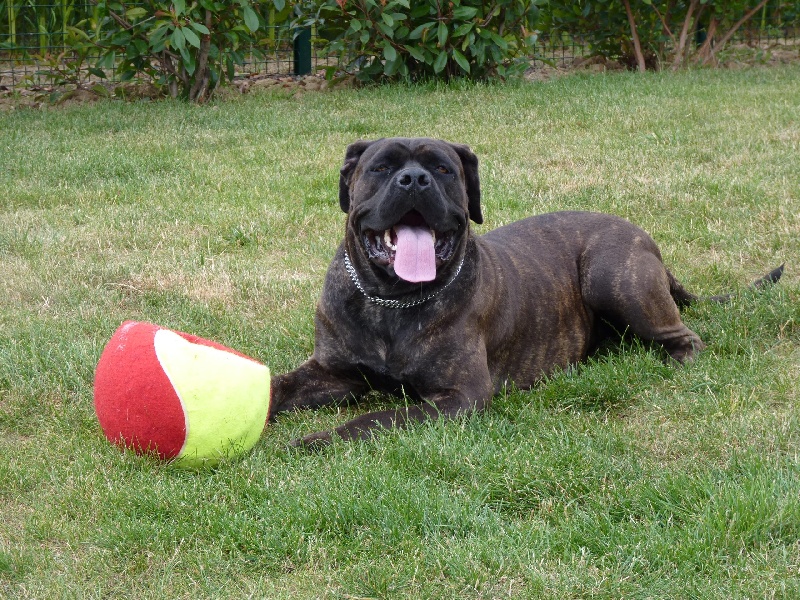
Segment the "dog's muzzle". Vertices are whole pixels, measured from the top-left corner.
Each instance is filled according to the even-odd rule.
[[[457,230],[447,231],[437,231],[430,227],[419,212],[412,210],[401,218],[398,222],[382,231],[366,229],[362,232],[362,239],[368,256],[375,263],[385,267],[392,267],[396,275],[403,280],[415,283],[435,280],[437,267],[450,259],[455,251]]]

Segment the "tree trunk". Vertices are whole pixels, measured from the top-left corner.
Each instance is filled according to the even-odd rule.
[[[634,16],[632,12],[629,0],[623,0],[627,15],[631,31],[631,36],[633,44],[634,52],[638,67],[639,72],[645,72],[646,68],[644,56],[642,52]]]
[[[716,17],[712,17],[710,20],[706,38],[704,42],[697,52],[696,62],[701,62],[704,66],[713,56],[713,48],[714,38],[716,34],[716,30],[718,23]]]
[[[684,56],[686,51],[686,45],[693,20],[694,22],[693,15],[700,1],[701,0],[691,0],[684,21],[679,38],[678,45],[676,49],[671,69],[676,70],[680,68],[684,60]]]
[[[208,67],[208,58],[211,44],[210,39],[210,34],[207,34],[202,37],[197,56],[197,62],[195,74],[195,80],[189,93],[189,98],[191,101],[201,103],[207,99],[210,95],[209,85],[210,81],[210,75]],[[205,10],[205,26],[210,31],[212,27],[212,12],[209,10]]]

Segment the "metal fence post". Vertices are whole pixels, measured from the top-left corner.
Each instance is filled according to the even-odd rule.
[[[306,75],[310,73],[312,69],[311,60],[311,28],[301,28],[297,33],[294,39],[293,47],[294,53],[294,75]]]

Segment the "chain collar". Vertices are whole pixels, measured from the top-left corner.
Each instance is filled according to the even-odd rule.
[[[464,263],[463,257],[454,274],[450,280],[442,287],[430,295],[412,301],[402,302],[397,300],[381,298],[376,296],[371,296],[365,291],[349,258],[348,251],[344,250],[344,261],[345,267],[351,279],[360,292],[371,302],[387,308],[403,309],[418,306],[434,298],[451,285],[458,276]]]

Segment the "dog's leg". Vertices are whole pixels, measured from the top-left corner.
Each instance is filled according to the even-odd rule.
[[[403,428],[415,423],[442,418],[457,418],[487,408],[490,399],[488,396],[477,401],[473,401],[458,393],[447,393],[436,399],[426,399],[422,403],[395,410],[391,409],[367,413],[351,420],[331,431],[323,431],[308,435],[292,442],[290,446],[312,449],[328,445],[336,435],[346,441],[370,439],[379,429]]]
[[[630,330],[644,340],[654,341],[662,345],[670,356],[679,363],[684,364],[693,360],[697,354],[706,347],[698,335],[681,322],[679,313],[676,321],[671,318],[669,322],[661,322],[655,323],[646,319],[640,320],[631,319]],[[674,312],[678,312],[676,307]]]
[[[666,270],[657,256],[647,252],[633,255],[625,263],[625,269],[616,269],[610,278],[606,269],[589,270],[586,274],[584,283],[584,298],[588,305],[598,312],[611,318],[617,326],[628,330],[643,340],[656,342],[662,345],[670,356],[679,363],[690,362],[705,346],[700,337],[682,322],[678,307],[670,292],[670,281]]]
[[[492,393],[492,386],[487,365],[483,364],[459,365],[464,368],[458,385],[440,385],[437,392],[424,392],[420,395],[425,399],[418,404],[413,404],[400,409],[381,410],[360,415],[333,430],[314,433],[294,441],[291,445],[296,447],[313,448],[329,444],[335,435],[345,440],[362,440],[371,438],[376,431],[396,427],[403,428],[413,424],[429,420],[456,418],[486,409],[489,405]]]
[[[353,396],[362,394],[369,390],[365,378],[357,373],[350,376],[329,371],[312,358],[293,371],[276,377],[272,381],[270,417],[278,413],[299,409],[316,408],[333,403],[346,401]]]

